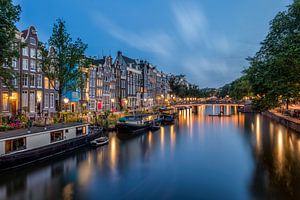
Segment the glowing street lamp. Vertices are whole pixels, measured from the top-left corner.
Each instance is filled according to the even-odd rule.
[[[65,110],[67,113],[67,104],[69,103],[69,99],[68,98],[64,98],[63,101],[65,105]]]
[[[111,99],[112,107],[112,111],[113,113],[115,99],[113,98]]]
[[[69,99],[68,98],[64,98],[63,100],[65,104],[69,103]]]

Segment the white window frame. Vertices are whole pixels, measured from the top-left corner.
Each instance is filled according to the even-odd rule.
[[[54,97],[54,93],[50,93],[50,108],[54,108],[54,104],[55,98]]]
[[[44,96],[44,108],[49,108],[49,93],[45,93]]]
[[[29,65],[28,60],[28,59],[23,58],[22,63],[22,69],[24,70],[28,70]]]
[[[23,47],[22,50],[22,55],[24,56],[28,56],[28,47]]]
[[[24,87],[28,87],[29,83],[29,75],[27,74],[22,74],[22,78],[21,76],[22,80],[22,86]],[[26,85],[24,85],[24,77],[27,77],[26,78]],[[26,75],[27,76],[25,76],[25,75]]]
[[[40,88],[42,88],[42,81],[43,79],[42,74],[36,74],[37,87]]]
[[[32,60],[31,58],[30,63],[30,71],[36,71],[36,60]]]

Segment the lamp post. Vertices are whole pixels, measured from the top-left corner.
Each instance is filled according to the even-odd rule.
[[[111,109],[113,113],[115,99],[113,97],[111,100],[111,106],[112,104]]]
[[[127,108],[128,100],[126,99],[124,100],[125,108],[126,110]]]
[[[65,112],[67,112],[67,104],[69,103],[69,99],[67,98],[65,98],[63,99],[65,108]],[[62,121],[65,121],[65,117],[63,117],[64,120]]]
[[[69,103],[69,99],[68,98],[64,98],[63,100],[65,105],[65,110],[67,113],[67,104]]]

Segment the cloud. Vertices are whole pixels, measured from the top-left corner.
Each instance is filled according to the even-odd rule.
[[[207,23],[206,18],[201,9],[196,5],[197,4],[184,2],[185,3],[177,3],[179,2],[172,4],[172,10],[175,17],[174,16],[175,22],[174,20],[175,25],[180,33],[183,40],[185,40],[187,43],[192,44],[196,41],[196,42],[200,42],[199,38],[200,39],[203,39],[207,37],[206,35]],[[205,40],[201,41],[205,43]]]
[[[170,14],[172,17],[174,26],[172,30],[168,30],[164,27],[155,30],[151,29],[138,30],[127,30],[126,27],[121,27],[105,17],[98,13],[91,14],[91,17],[99,28],[106,31],[117,39],[141,51],[152,53],[155,60],[153,60],[154,64],[163,65],[167,71],[174,73],[183,73],[187,75],[188,79],[192,82],[200,85],[200,87],[218,87],[225,83],[234,79],[236,74],[227,58],[232,56],[235,51],[235,46],[233,41],[229,39],[226,35],[219,32],[212,31],[208,18],[199,5],[192,1],[186,1],[182,2],[176,1],[172,1],[170,5]]]
[[[113,36],[118,39],[139,50],[144,51],[151,52],[165,57],[169,57],[171,55],[170,54],[169,50],[173,48],[173,44],[172,46],[173,41],[172,37],[165,33],[161,31],[149,31],[142,33],[134,33],[118,26],[103,16],[99,14],[95,14],[94,13],[93,18],[98,26],[105,29],[106,30]]]

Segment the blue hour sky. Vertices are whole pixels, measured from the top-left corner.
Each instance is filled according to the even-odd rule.
[[[53,24],[57,18],[62,18],[66,21],[68,30],[73,38],[80,37],[88,46],[87,55],[94,56],[110,55],[114,57],[119,49],[126,55],[133,58],[145,59],[157,66],[164,72],[187,75],[188,80],[202,87],[218,87],[230,82],[241,75],[241,71],[248,66],[245,58],[253,55],[259,49],[259,44],[264,38],[268,31],[268,24],[278,11],[285,10],[287,5],[291,4],[292,0],[221,0],[153,0],[149,1],[135,0],[52,0],[45,1],[38,0],[15,0],[14,2],[20,4],[22,8],[21,21],[16,25],[21,31],[31,25],[36,26],[41,41],[46,42],[51,34]]]

